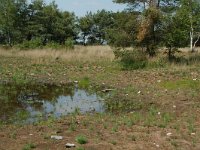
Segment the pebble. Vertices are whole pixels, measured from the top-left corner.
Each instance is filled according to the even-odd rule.
[[[152,143],[158,148],[161,146],[155,143]]]
[[[162,82],[160,81],[162,80],[157,80],[158,83]]]
[[[155,146],[159,148],[160,147],[158,144]]]
[[[167,136],[171,136],[173,134],[171,133],[167,133]]]
[[[191,133],[191,135],[195,135],[195,133]]]
[[[61,140],[64,138],[61,136],[57,136],[54,135],[50,137],[52,138],[50,139]]]

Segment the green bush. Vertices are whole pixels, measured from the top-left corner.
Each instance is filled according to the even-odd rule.
[[[51,41],[53,42],[48,42],[45,47],[45,48],[58,49],[62,49],[63,47],[58,43]]]
[[[168,62],[166,58],[162,58],[158,59],[154,61],[149,61],[148,64],[148,68],[165,68],[168,64]]]
[[[36,147],[36,145],[32,143],[29,143],[25,145],[22,149],[23,150],[29,150],[37,148]]]
[[[33,39],[29,41],[27,41],[27,40],[17,46],[19,48],[23,50],[31,49],[42,48],[43,46],[43,44],[41,38],[36,38],[34,39]]]
[[[52,41],[47,43],[45,47],[45,48],[58,49],[66,49],[66,50],[70,49],[74,49],[74,41],[71,39],[67,39],[64,44],[62,44]]]
[[[70,38],[66,40],[65,43],[65,48],[68,49],[74,49],[74,40]]]
[[[86,144],[88,141],[86,137],[82,135],[80,135],[76,137],[76,142],[78,142],[80,144]]]
[[[146,57],[145,53],[139,50],[127,50],[119,51],[121,50],[117,50],[114,52],[116,57],[119,58],[120,58],[121,62],[123,66],[123,69],[129,69],[127,70],[134,69],[140,69],[145,68],[148,62]]]
[[[78,84],[80,88],[87,89],[89,87],[90,83],[90,79],[87,77],[85,77],[81,80],[80,80],[79,84]]]

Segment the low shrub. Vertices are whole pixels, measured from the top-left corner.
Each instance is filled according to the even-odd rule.
[[[43,44],[41,38],[36,38],[34,39],[33,39],[29,41],[26,40],[20,44],[17,45],[17,49],[18,48],[22,50],[34,49],[38,48],[42,48],[43,46]]]
[[[114,51],[115,56],[118,58],[120,58],[121,63],[123,67],[123,69],[127,70],[136,69],[141,69],[145,68],[148,62],[146,55],[143,51],[139,50],[135,49],[137,50],[118,50]]]
[[[86,137],[82,135],[80,135],[76,137],[76,142],[80,144],[84,144],[88,143],[88,141]]]

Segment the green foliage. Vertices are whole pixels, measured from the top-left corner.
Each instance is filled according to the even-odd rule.
[[[25,111],[20,111],[16,113],[16,118],[20,120],[21,121],[22,120],[26,120],[29,116],[30,115],[29,112]]]
[[[165,88],[172,90],[179,89],[189,89],[197,91],[199,91],[200,87],[200,82],[199,80],[195,81],[197,80],[184,79],[183,80],[171,81],[161,83],[161,85]]]
[[[27,41],[27,40],[17,46],[19,48],[22,50],[34,49],[41,48],[42,48],[43,44],[42,45],[42,40],[39,38],[35,38],[37,39],[33,39],[29,41]]]
[[[116,141],[112,140],[110,143],[114,145],[118,144],[117,143]]]
[[[113,19],[114,24],[113,24],[112,28],[108,28],[106,38],[109,44],[110,45],[114,47],[123,47],[121,48],[129,47],[133,45],[135,45],[136,41],[137,27],[138,24],[137,19],[138,15],[136,13],[132,13],[123,12],[119,13],[114,14]]]
[[[88,143],[88,142],[87,138],[83,135],[80,135],[76,137],[76,142],[78,142],[80,144],[84,144]]]
[[[116,57],[119,57],[123,66],[123,69],[141,69],[146,67],[147,63],[147,59],[145,55],[142,51],[138,50],[122,50],[116,49],[114,52]]]
[[[55,50],[60,49],[64,47],[62,46],[58,43],[51,41],[52,42],[48,42],[45,46],[45,48],[55,49],[57,49]]]
[[[168,124],[169,124],[172,119],[172,115],[169,113],[162,113],[161,116],[161,118],[157,125],[157,126],[162,128],[166,128]]]
[[[79,84],[78,84],[80,88],[84,88],[85,89],[89,87],[90,83],[90,81],[88,77],[83,78],[82,80],[80,80]]]
[[[0,13],[0,44],[4,44],[12,46],[18,44],[20,49],[31,49],[40,48],[49,43],[53,42],[72,48],[72,43],[68,41],[65,43],[65,39],[74,39],[76,35],[76,24],[75,26],[76,19],[75,14],[64,11],[60,11],[54,1],[49,4],[45,4],[43,0],[34,0],[29,3],[25,0],[19,0],[17,1],[13,0],[9,0],[5,2],[0,0],[0,7],[2,11]]]
[[[168,56],[169,60],[173,59],[174,55],[178,50],[177,48],[184,47],[188,45],[188,42],[187,42],[189,38],[187,35],[188,35],[188,32],[186,26],[183,25],[186,25],[181,23],[183,23],[180,19],[178,15],[169,15],[165,17],[164,16],[162,25],[163,35],[163,42],[166,47],[168,51]]]
[[[73,40],[69,38],[69,40],[68,38],[65,42],[65,47],[68,49],[74,49],[74,41]]]
[[[22,149],[23,150],[29,150],[37,148],[36,147],[36,145],[32,143],[29,143],[25,145]]]
[[[166,59],[164,58],[160,58],[152,61],[148,61],[147,68],[165,68],[166,67],[168,63]]]

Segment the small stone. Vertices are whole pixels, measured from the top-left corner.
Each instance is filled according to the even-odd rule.
[[[160,147],[158,144],[155,146],[159,148]]]
[[[160,113],[162,112],[158,112],[158,115],[162,114]]]
[[[162,82],[160,81],[162,80],[157,80],[158,83]]]
[[[29,134],[31,136],[34,134]]]
[[[64,139],[63,138],[62,136],[53,136],[55,135],[51,136],[51,139],[60,140]]]
[[[76,147],[75,144],[67,143],[66,146],[66,148],[71,148]]]
[[[191,133],[191,135],[197,135],[195,133]]]
[[[170,136],[172,135],[172,133],[168,133],[165,135]]]
[[[176,108],[176,105],[173,105],[173,108]]]
[[[142,93],[140,92],[142,91],[138,91],[138,94]]]
[[[127,97],[129,94],[126,94]]]

